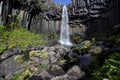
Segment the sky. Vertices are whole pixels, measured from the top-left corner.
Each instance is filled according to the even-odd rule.
[[[70,3],[71,0],[52,0],[56,3],[61,3],[62,5],[66,5]]]

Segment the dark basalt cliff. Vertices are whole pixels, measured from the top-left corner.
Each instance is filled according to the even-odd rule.
[[[1,12],[0,15],[1,24],[3,24],[7,26],[7,28],[9,28],[9,24],[12,22],[14,22],[18,23],[22,26],[28,29],[28,30],[32,30],[34,29],[38,31],[39,28],[39,32],[44,30],[41,29],[43,28],[41,27],[44,26],[46,25],[43,25],[47,23],[44,21],[48,21],[47,19],[49,16],[49,21],[51,17],[54,17],[55,20],[56,16],[53,12],[56,12],[56,13],[59,12],[58,14],[62,15],[60,13],[57,8],[60,8],[58,7],[54,4],[52,0],[0,0],[0,9],[1,7],[0,12]],[[55,11],[57,10],[57,12]]]
[[[4,24],[9,28],[8,24],[12,23],[10,22],[15,22],[28,29],[29,30],[34,30],[38,32],[47,33],[59,33],[60,29],[61,20],[62,6],[63,5],[55,4],[54,4],[52,0],[0,0],[0,24]],[[70,23],[70,34],[87,34],[97,32],[102,32],[107,30],[120,23],[120,7],[119,9],[120,1],[118,0],[71,0],[71,2],[68,6],[67,4],[68,10]],[[2,23],[1,21],[2,19]]]
[[[69,9],[69,15],[70,21],[70,25],[74,27],[77,26],[77,27],[81,27],[80,24],[83,24],[84,26],[84,28],[82,29],[86,30],[82,33],[90,34],[88,33],[104,32],[110,29],[114,26],[120,24],[120,7],[119,9],[120,1],[118,0],[72,0],[68,7]]]

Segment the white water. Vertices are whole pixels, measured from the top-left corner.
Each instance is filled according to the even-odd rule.
[[[2,25],[2,16],[1,18],[2,13],[2,9],[3,1],[1,1],[0,6],[0,25]]]
[[[71,46],[73,44],[70,42],[69,29],[69,23],[68,25],[69,21],[68,18],[67,7],[65,6],[63,6],[62,19],[61,29],[60,34],[60,38],[59,43],[62,45]]]

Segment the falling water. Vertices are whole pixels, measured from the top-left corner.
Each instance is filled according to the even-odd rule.
[[[2,18],[1,20],[2,16],[1,18],[2,13],[2,9],[3,1],[1,1],[0,4],[0,25],[2,25]]]
[[[61,30],[60,34],[60,38],[59,43],[62,45],[71,46],[73,44],[70,42],[69,31],[69,23],[68,25],[69,21],[68,18],[67,7],[65,6],[63,6],[62,19]]]

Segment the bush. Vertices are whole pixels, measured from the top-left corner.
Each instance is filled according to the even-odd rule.
[[[116,53],[114,54],[108,57],[110,58],[106,59],[104,65],[100,68],[99,68],[93,72],[95,73],[92,74],[92,77],[88,80],[120,80],[120,53]]]

